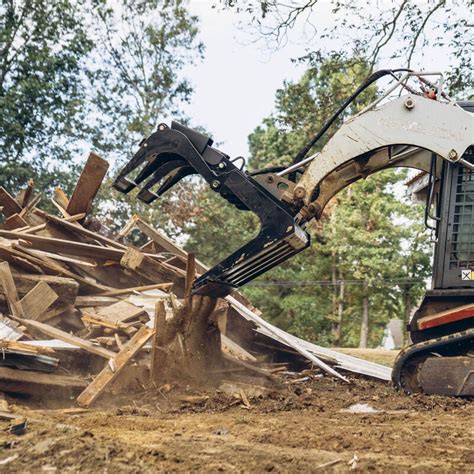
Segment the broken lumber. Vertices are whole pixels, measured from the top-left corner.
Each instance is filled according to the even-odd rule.
[[[3,213],[7,218],[15,214],[19,214],[22,210],[21,206],[18,203],[3,187],[0,187],[0,204]]]
[[[96,345],[89,341],[67,333],[59,329],[37,321],[24,319],[21,322],[27,326],[31,327],[52,338],[60,340],[76,346],[84,350],[107,359],[113,358],[116,354],[116,353]]]
[[[46,282],[40,282],[22,298],[20,302],[24,313],[28,319],[33,319],[35,320],[47,310],[58,298],[57,294]]]
[[[13,272],[13,279],[19,295],[23,297],[34,288],[37,284],[42,283],[47,284],[58,296],[57,303],[64,305],[69,305],[74,304],[79,287],[79,285],[74,279],[50,275],[41,275]],[[0,287],[0,303],[6,300],[5,294]]]
[[[109,167],[108,162],[96,154],[91,152],[88,158],[85,166],[81,174],[71,197],[67,205],[66,212],[71,215],[82,213],[88,214],[91,208],[93,200],[95,197],[106,174]]]
[[[3,289],[3,293],[7,302],[9,309],[12,315],[19,318],[24,318],[23,309],[19,299],[18,293],[8,262],[2,262],[0,265],[0,284]]]
[[[2,367],[0,367],[0,388],[3,388],[2,381],[14,382],[10,391],[15,391],[15,385],[20,384],[47,385],[70,388],[81,388],[87,385],[86,381],[77,377],[51,374],[44,374],[33,371],[19,370]],[[18,391],[23,392],[23,390],[19,390]]]
[[[106,364],[104,368],[77,398],[77,403],[82,407],[87,408],[100,396],[109,384],[115,380],[123,369],[154,334],[154,330],[142,326],[138,332],[127,342],[117,355]]]

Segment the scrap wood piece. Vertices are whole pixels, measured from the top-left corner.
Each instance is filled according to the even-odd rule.
[[[17,239],[20,241],[26,241],[32,248],[51,252],[84,257],[95,258],[102,260],[111,260],[120,261],[124,253],[123,250],[107,247],[68,240],[49,237],[32,234],[27,234],[11,231],[1,230],[0,236],[11,239]]]
[[[251,311],[244,305],[231,296],[227,296],[224,298],[237,309],[245,313],[247,317],[262,327],[263,327],[275,337],[279,340],[285,342],[293,348],[304,357],[331,375],[347,383],[351,383],[348,379],[340,374],[335,370],[317,357],[296,341],[291,339],[287,333],[272,325],[259,316],[258,316]]]
[[[181,271],[172,267],[167,266],[154,258],[132,247],[130,247],[125,250],[121,259],[120,260],[120,264],[125,268],[132,270],[147,280],[154,282],[170,282],[178,284],[179,287],[183,287],[184,283],[184,273]]]
[[[137,329],[130,324],[118,322],[114,322],[108,321],[104,319],[97,315],[85,313],[81,318],[83,322],[87,323],[91,325],[99,326],[117,331],[121,331],[130,334],[136,333]]]
[[[55,200],[61,207],[65,209],[67,208],[69,203],[69,199],[65,193],[60,187],[56,187],[54,190],[54,196]]]
[[[164,302],[160,300],[156,303],[155,307],[154,330],[155,332],[152,344],[151,360],[150,373],[150,379],[152,382],[156,381],[157,377],[160,358],[161,352],[161,342],[163,338],[159,330],[160,327],[163,328],[165,327],[166,313],[166,308]]]
[[[4,367],[0,367],[0,383],[4,381],[10,382],[14,382],[13,387],[23,384],[23,383],[37,385],[47,385],[63,387],[80,388],[87,386],[86,381],[77,377],[52,374],[44,374],[33,371],[11,369]],[[17,390],[21,392],[24,390]],[[10,391],[15,391],[15,389]]]
[[[189,307],[191,307],[192,289],[193,284],[196,277],[196,260],[194,254],[188,252],[186,270],[185,285],[184,296],[185,304]]]
[[[3,228],[7,230],[12,230],[22,228],[29,227],[28,221],[27,223],[20,214],[16,213],[7,218],[3,224]]]
[[[109,306],[100,308],[96,313],[99,318],[114,323],[126,323],[131,321],[138,320],[146,323],[150,318],[144,309],[126,301],[120,301]]]
[[[67,333],[59,329],[37,321],[24,319],[24,320],[20,321],[28,327],[36,329],[46,335],[53,338],[58,339],[76,346],[84,350],[108,359],[115,357],[116,353],[95,345],[89,341]]]
[[[228,337],[221,331],[221,342],[222,350],[228,353],[238,359],[251,362],[257,362],[257,358],[243,348]]]
[[[45,281],[40,282],[22,298],[20,302],[24,313],[28,319],[33,319],[35,320],[41,315],[58,299],[58,295]]]
[[[81,213],[83,212],[87,214],[90,210],[94,199],[109,168],[109,163],[95,153],[91,152],[83,169],[76,186],[66,208],[66,212],[71,215]]]
[[[150,225],[144,221],[138,216],[134,216],[135,220],[134,223],[145,235],[156,243],[160,247],[164,250],[181,257],[187,260],[188,253],[183,249],[176,244],[170,239],[161,232],[154,228]],[[196,267],[199,272],[202,273],[206,272],[209,268],[203,263],[196,259]]]
[[[37,346],[33,346],[22,342],[12,340],[8,340],[0,339],[0,350],[8,350],[8,349],[25,352],[30,352],[33,354],[47,354],[45,355],[56,354],[53,348]]]
[[[94,232],[73,221],[66,219],[62,219],[47,213],[41,210],[35,209],[35,214],[39,215],[50,223],[51,223],[73,233],[79,234],[84,236],[92,240],[100,242],[105,245],[115,248],[126,250],[127,246],[113,240],[100,234]],[[85,213],[80,215],[85,216]]]
[[[65,305],[74,304],[79,288],[79,284],[74,280],[70,278],[56,276],[54,275],[32,274],[13,272],[13,277],[18,293],[23,297],[35,287],[39,283],[47,284],[58,296],[57,302]],[[0,301],[5,299],[4,295],[0,287]]]
[[[22,194],[21,204],[21,208],[27,206],[30,201],[34,186],[34,182],[33,179],[29,179],[27,183],[27,187],[26,188]]]
[[[9,217],[15,214],[20,214],[22,208],[14,198],[6,191],[4,187],[0,187],[0,206],[2,207],[2,211],[5,217]]]
[[[19,299],[18,293],[8,262],[2,262],[0,265],[0,285],[3,289],[4,294],[10,311],[13,316],[20,318],[24,318],[24,314],[22,306]]]
[[[90,307],[109,306],[119,301],[117,298],[105,296],[89,295],[91,296],[78,296],[75,301],[75,307],[77,308]]]
[[[158,284],[145,285],[137,287],[132,287],[128,288],[111,290],[101,293],[101,296],[106,297],[111,297],[125,295],[132,293],[139,292],[143,292],[157,289],[166,291],[173,287],[175,283],[156,283]]]
[[[102,394],[109,384],[113,382],[119,375],[124,368],[154,334],[156,332],[144,326],[142,326],[136,334],[128,341],[114,358],[106,364],[104,368],[77,398],[77,403],[82,407],[87,408]]]
[[[32,234],[28,234],[12,231],[0,230],[0,237],[26,242],[32,249],[43,250],[49,252],[90,258],[102,260],[109,260],[119,262],[125,254],[125,250],[111,247],[83,243],[70,240],[55,238]],[[142,254],[146,257],[150,257],[154,264],[161,265],[158,261],[154,259],[155,255],[151,254]]]
[[[278,380],[269,370],[258,367],[243,360],[233,356],[231,354],[223,352],[223,357],[227,360],[233,363],[265,377],[275,383],[278,383]]]
[[[20,216],[23,217],[27,215],[41,200],[42,198],[42,194],[40,193],[24,207],[23,208],[20,213]]]
[[[68,278],[87,287],[97,291],[108,291],[110,288],[79,275],[71,271],[57,261],[48,257],[44,254],[39,255],[32,253],[31,249],[29,249],[13,244],[12,248],[18,256],[27,258],[32,262],[41,267],[44,271],[44,273],[55,275],[61,275],[61,277]],[[63,293],[58,293],[61,298]]]
[[[0,243],[0,259],[8,262],[13,265],[17,268],[30,273],[44,273],[42,267],[38,265],[26,256],[20,253],[8,246],[2,245]]]

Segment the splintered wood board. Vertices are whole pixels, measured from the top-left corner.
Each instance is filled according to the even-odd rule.
[[[82,213],[87,214],[90,210],[93,201],[107,172],[109,166],[108,162],[96,154],[91,152],[79,179],[75,189],[67,205],[66,212],[71,215]]]
[[[6,219],[3,225],[3,227],[7,230],[12,230],[20,228],[28,227],[28,223],[23,219],[23,217],[16,213]]]
[[[58,339],[76,346],[91,353],[98,355],[107,359],[113,358],[117,353],[114,352],[96,345],[89,341],[67,333],[59,329],[37,321],[26,319],[22,321],[26,326],[31,327],[54,339]]]
[[[29,319],[36,319],[46,311],[58,298],[57,294],[46,282],[40,282],[22,298],[21,303],[25,316]]]
[[[19,383],[24,383],[38,385],[48,385],[64,387],[72,387],[81,388],[86,386],[87,382],[77,377],[52,374],[44,374],[39,372],[13,369],[4,367],[0,367],[0,380],[5,381]]]
[[[2,262],[0,265],[0,287],[2,287],[9,309],[12,315],[19,318],[23,318],[24,316],[23,310],[19,298],[17,290],[8,262]]]
[[[82,407],[88,407],[103,393],[107,386],[115,380],[130,361],[153,335],[155,330],[142,326],[136,334],[129,340],[115,357],[106,364],[104,368],[78,397],[76,402]]]
[[[135,320],[141,318],[147,320],[149,319],[148,315],[144,309],[126,301],[121,301],[111,305],[100,308],[97,312],[98,316],[102,318],[111,322],[118,323],[124,323]]]
[[[15,214],[19,214],[22,210],[21,206],[18,203],[3,187],[0,187],[0,207],[2,207],[2,211],[5,216],[9,217]]]

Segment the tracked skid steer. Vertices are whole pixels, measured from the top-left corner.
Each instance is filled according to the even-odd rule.
[[[443,91],[443,79],[441,73],[422,73],[399,69],[378,71],[369,77],[340,107],[286,168],[271,168],[250,172],[243,168],[241,159],[231,157],[214,147],[210,137],[175,122],[159,125],[156,131],[141,142],[137,152],[116,178],[113,186],[124,194],[138,188],[137,198],[149,204],[162,196],[184,177],[195,174],[202,176],[214,191],[240,210],[255,212],[262,225],[257,236],[196,280],[193,289],[194,293],[222,297],[307,248],[311,238],[305,229],[311,220],[320,219],[328,201],[348,185],[381,170],[396,167],[409,167],[423,172],[426,184],[423,190],[426,201],[425,221],[435,237],[435,251],[432,289],[427,291],[423,301],[408,327],[412,343],[400,352],[393,371],[393,381],[396,387],[408,393],[416,392],[474,397],[474,102],[455,103]],[[384,76],[393,81],[383,94],[357,114],[345,120],[319,153],[308,156],[311,150],[361,92]]]

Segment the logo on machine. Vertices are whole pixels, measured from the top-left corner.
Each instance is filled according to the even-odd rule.
[[[473,280],[474,278],[474,273],[473,271],[469,269],[470,270],[461,270],[461,277],[463,281],[468,280]]]

